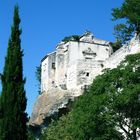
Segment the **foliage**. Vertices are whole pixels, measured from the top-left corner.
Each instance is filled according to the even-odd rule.
[[[37,82],[38,80],[38,86],[39,90],[38,91],[40,95],[41,93],[41,87],[40,89],[41,85],[41,65],[38,67],[36,67],[36,73],[35,71]]]
[[[71,41],[75,41],[79,42],[80,38],[80,36],[78,35],[74,35],[66,37],[61,41],[66,42]]]
[[[28,131],[28,140],[36,140],[32,132]]]
[[[124,0],[124,2],[122,4],[120,8],[114,8],[112,12],[113,20],[118,20],[121,22],[115,26],[115,35],[117,39],[118,40],[122,42],[123,43],[124,43],[129,40],[130,40],[130,39],[136,30],[137,34],[138,33],[140,32],[140,4],[139,0]]]
[[[123,140],[125,135],[128,140],[136,140],[136,134],[138,134],[138,128],[140,128],[140,101],[139,97],[140,89],[140,54],[131,55],[127,56],[125,60],[116,68],[112,70],[108,70],[102,75],[97,77],[94,81],[89,90],[84,93],[76,102],[73,109],[70,113],[65,116],[62,116],[58,121],[51,124],[47,130],[44,130],[41,140],[63,140],[61,139],[70,140],[74,140],[72,139],[81,140]]]
[[[20,43],[21,43],[20,37],[21,33],[21,29],[19,29],[20,20],[18,10],[18,6],[15,6],[14,13],[13,21],[13,25],[11,28],[11,37],[10,37],[8,46],[7,55],[5,59],[5,64],[3,73],[1,77],[2,79],[2,90],[0,102],[0,131],[0,140],[27,140],[27,130],[26,126],[27,118],[27,114],[25,113],[26,105],[26,100],[24,87],[25,81],[25,79],[23,79],[23,66],[22,61],[23,53],[21,49]]]
[[[111,47],[112,45],[113,52],[116,52],[122,45],[121,41],[117,40],[116,42],[110,42]]]

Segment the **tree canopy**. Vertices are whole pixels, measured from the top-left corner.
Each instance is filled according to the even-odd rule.
[[[65,42],[72,41],[79,41],[80,40],[80,36],[78,35],[71,35],[73,36],[70,36],[66,37],[68,36],[64,37],[65,38],[61,41]]]
[[[120,8],[114,8],[112,12],[113,20],[118,21],[119,21],[117,25],[116,25],[114,29],[115,29],[115,33],[116,39],[122,42],[123,43],[127,42],[134,34],[135,32],[140,33],[140,1],[138,0],[124,0],[124,1],[121,6]]]

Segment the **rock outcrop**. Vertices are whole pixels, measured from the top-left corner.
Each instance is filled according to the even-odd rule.
[[[68,91],[60,90],[61,89],[52,88],[52,89],[47,92],[49,93],[43,93],[37,97],[37,99],[34,105],[31,118],[29,122],[30,125],[32,126],[41,125],[46,117],[48,117],[57,112],[60,108],[64,108],[68,102],[72,97],[68,95],[70,95]]]

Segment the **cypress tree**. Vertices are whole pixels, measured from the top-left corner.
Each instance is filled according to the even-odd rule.
[[[0,100],[0,140],[27,140],[27,130],[26,126],[27,120],[27,115],[25,112],[27,99],[26,101],[25,91],[24,88],[25,80],[23,77],[23,64],[22,62],[23,52],[21,49],[21,38],[20,40],[21,30],[19,26],[20,22],[20,20],[18,6],[15,6],[14,11],[13,24],[11,28],[11,34],[8,45],[7,55],[5,59],[5,64],[2,76],[1,75],[2,85],[2,91]]]

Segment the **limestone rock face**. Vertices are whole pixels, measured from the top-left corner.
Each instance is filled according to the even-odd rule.
[[[47,92],[49,93],[43,93],[37,97],[37,99],[34,105],[31,117],[29,123],[31,126],[40,125],[41,125],[46,117],[48,117],[54,113],[58,111],[59,107],[60,108],[66,107],[65,106],[68,102],[68,100],[72,97],[70,97],[68,92],[66,91],[64,91],[59,89],[53,88],[55,89],[51,89]]]

